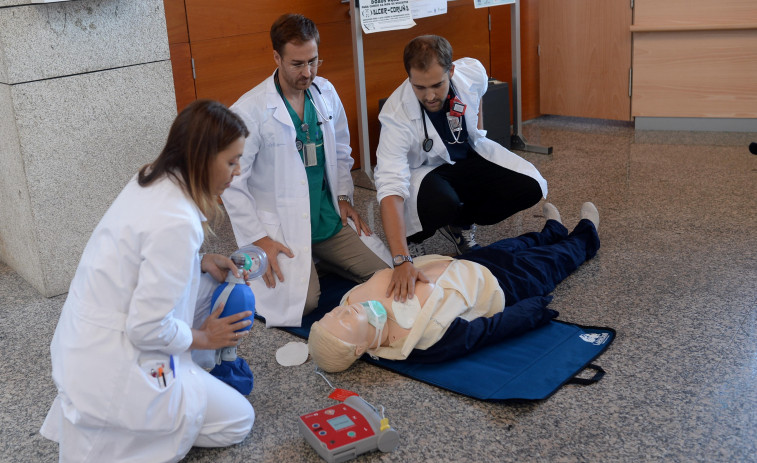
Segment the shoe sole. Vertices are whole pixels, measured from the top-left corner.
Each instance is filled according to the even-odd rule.
[[[446,230],[446,229],[442,228],[438,230],[442,236],[453,244],[455,248],[456,255],[460,255],[473,250],[479,249],[482,247],[477,244],[467,249],[463,249],[457,239],[453,236]]]

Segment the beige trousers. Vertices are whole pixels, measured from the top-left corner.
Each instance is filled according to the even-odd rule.
[[[360,284],[369,279],[376,271],[387,268],[387,264],[365,245],[355,231],[350,226],[344,226],[336,235],[324,241],[312,244],[312,253],[310,278],[304,311],[304,315],[310,313],[317,307],[321,292],[320,288],[319,277],[327,273],[333,273]]]

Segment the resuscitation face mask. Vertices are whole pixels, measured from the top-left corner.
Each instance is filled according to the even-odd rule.
[[[364,308],[368,321],[368,323],[375,327],[376,331],[376,335],[370,345],[373,346],[376,342],[376,341],[381,339],[381,335],[386,324],[387,318],[387,312],[383,305],[377,301],[366,301],[359,304]]]
[[[249,281],[259,277],[267,270],[268,262],[266,253],[260,248],[254,245],[247,245],[234,252],[230,257],[238,269],[241,277],[244,271],[247,271],[247,276],[244,280],[235,278],[231,272],[229,272],[229,278],[233,278],[235,283],[245,283],[245,280]]]

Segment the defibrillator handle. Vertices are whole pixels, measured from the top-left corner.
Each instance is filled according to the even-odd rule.
[[[351,396],[344,400],[345,404],[353,408],[362,414],[370,424],[377,437],[377,448],[382,452],[392,452],[399,446],[399,433],[388,425],[388,419],[382,418],[374,407],[359,396]]]

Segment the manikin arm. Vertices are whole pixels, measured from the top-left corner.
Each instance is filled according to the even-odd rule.
[[[498,313],[491,317],[481,317],[468,321],[461,318],[455,319],[437,343],[425,350],[414,349],[406,360],[421,363],[437,363],[455,359],[476,351],[487,346],[525,333],[545,324],[558,315],[558,312],[547,308],[548,303],[552,300],[552,296],[539,296],[525,299],[513,305],[505,307],[503,311]]]

